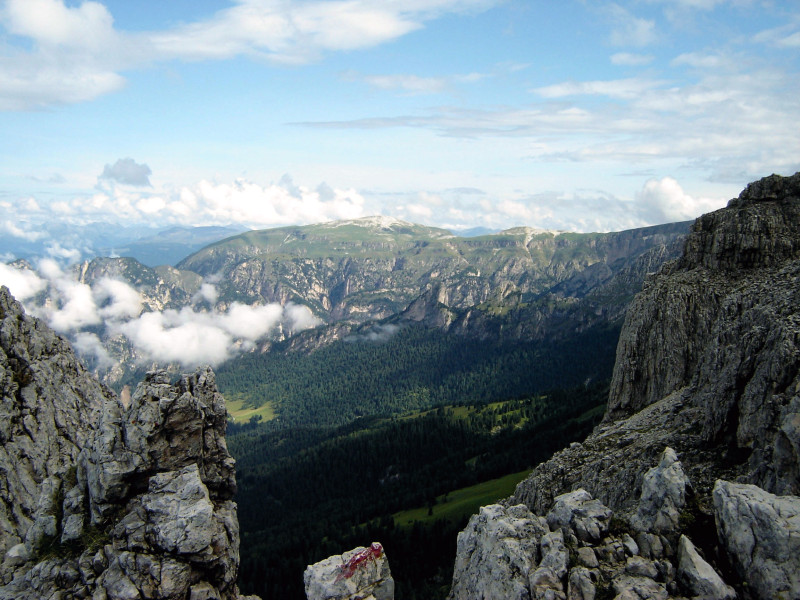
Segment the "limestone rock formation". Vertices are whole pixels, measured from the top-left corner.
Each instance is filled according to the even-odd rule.
[[[678,551],[678,565],[677,574],[678,578],[693,597],[708,598],[719,600],[733,600],[736,596],[735,591],[723,581],[719,574],[701,557],[694,545],[688,537],[682,535],[679,540]]]
[[[465,530],[458,535],[456,563],[449,600],[472,600],[476,598],[519,600],[530,598],[528,575],[539,559],[539,540],[549,531],[546,520],[535,516],[523,505],[505,507],[498,505],[489,505],[481,508],[479,513],[471,518]]]
[[[800,494],[800,325],[800,173],[788,178],[772,176],[748,186],[728,207],[697,219],[687,239],[683,256],[650,278],[629,308],[620,338],[605,421],[584,443],[566,449],[535,469],[531,477],[520,485],[509,503],[523,502],[540,513],[548,508],[555,496],[582,487],[614,510],[634,510],[644,483],[644,475],[667,445],[677,451],[698,495],[708,498],[716,479],[741,480],[777,494]]]
[[[0,468],[0,582],[7,581],[14,568],[27,560],[44,537],[56,535],[52,508],[62,491],[62,483],[74,468],[81,448],[85,446],[98,419],[101,408],[111,397],[111,393],[88,374],[71,352],[67,343],[40,321],[26,317],[21,307],[4,286],[0,289]]]
[[[333,556],[307,567],[303,577],[307,600],[394,600],[394,582],[386,555],[381,544],[374,542],[369,548],[359,547],[340,555]]]
[[[632,524],[637,530],[644,531],[650,530],[659,533],[669,533],[675,531],[679,525],[680,512],[686,504],[687,489],[690,485],[674,450],[668,447],[664,450],[658,465],[646,473],[643,479],[641,496],[637,512],[632,518]]]
[[[730,555],[735,566],[741,575],[760,598],[800,598],[800,499],[796,496],[775,496],[755,486],[718,481],[713,491],[714,511],[720,535],[720,541]]]
[[[682,257],[648,279],[629,309],[623,326],[605,420],[583,443],[572,445],[537,467],[504,504],[524,504],[535,515],[548,515],[549,526],[561,527],[570,553],[570,572],[550,584],[546,593],[553,598],[571,597],[662,598],[734,598],[735,594],[748,599],[800,598],[797,524],[800,519],[800,348],[800,173],[788,178],[772,176],[752,184],[725,208],[698,219],[687,239]],[[608,528],[597,537],[566,528],[552,504],[589,494],[614,511]],[[529,572],[538,571],[544,536],[539,536]],[[459,547],[453,590],[463,563]],[[545,589],[528,588],[531,599]]]
[[[68,346],[39,321],[26,316],[4,287],[0,291],[3,392],[3,446],[0,452],[0,470],[3,474],[2,519],[2,599],[29,599],[73,597],[111,600],[209,598],[232,600],[239,598],[237,587],[239,532],[236,514],[234,464],[225,444],[226,408],[210,369],[201,369],[171,385],[164,372],[152,372],[138,387],[127,407],[81,369]]]

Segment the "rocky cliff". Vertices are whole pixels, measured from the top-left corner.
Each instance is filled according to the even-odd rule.
[[[649,278],[629,309],[623,326],[605,420],[582,444],[575,444],[537,467],[502,508],[504,528],[522,518],[516,512],[529,511],[536,534],[522,536],[534,550],[517,571],[530,574],[519,596],[488,594],[473,597],[592,597],[604,587],[620,598],[732,597],[726,585],[709,592],[688,569],[710,573],[695,557],[694,546],[713,564],[717,579],[721,571],[743,598],[800,598],[800,581],[793,521],[800,507],[800,322],[800,176],[772,176],[751,184],[728,207],[697,219],[686,241],[683,255]],[[574,543],[573,563],[589,571],[557,569],[555,573],[541,571],[546,537],[559,531]],[[459,540],[459,556],[451,598],[468,598],[475,591],[461,585],[474,565],[469,561],[483,542],[468,528]],[[579,489],[588,497],[571,501],[570,518],[551,520],[551,512]],[[683,492],[669,492],[676,476],[666,474],[679,455]],[[605,529],[602,506],[617,517],[616,532]],[[637,538],[639,548],[627,547],[622,532]],[[547,529],[535,515],[547,516]],[[493,558],[481,573],[494,569]],[[653,465],[665,472],[654,476]],[[478,529],[481,515],[470,527]]]
[[[298,302],[306,305],[325,322],[349,321],[355,323],[387,318],[404,310],[426,290],[443,289],[449,308],[461,310],[489,301],[499,302],[511,294],[522,294],[528,300],[561,285],[554,293],[578,297],[607,281],[641,255],[655,248],[662,248],[685,236],[688,223],[679,223],[606,234],[577,234],[520,228],[475,238],[459,238],[446,231],[384,218],[371,218],[309,226],[250,232],[213,245],[183,260],[178,267],[204,276],[219,275],[220,301],[239,299],[249,302]]]
[[[210,369],[202,369],[171,384],[163,372],[153,372],[138,386],[127,407],[85,372],[66,343],[36,319],[27,316],[5,288],[0,288],[0,374],[2,378],[2,447],[0,451],[0,555],[0,599],[85,598],[116,600],[155,598],[232,600],[239,598],[237,587],[239,532],[236,514],[234,464],[225,444],[226,410]]]

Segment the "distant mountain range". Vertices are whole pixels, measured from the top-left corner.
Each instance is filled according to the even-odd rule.
[[[123,226],[118,224],[98,223],[79,225],[53,222],[33,225],[22,224],[14,234],[0,236],[0,256],[6,260],[21,259],[30,261],[37,258],[50,256],[78,261],[85,260],[100,256],[109,257],[131,257],[150,267],[175,264],[188,255],[213,242],[241,233],[246,228],[229,226],[175,227],[160,229],[147,225]]]
[[[106,278],[124,281],[140,294],[144,313],[169,309],[213,310],[219,316],[239,305],[305,306],[313,315],[315,327],[301,333],[279,324],[249,348],[268,349],[277,341],[291,339],[281,348],[308,351],[338,340],[361,336],[371,339],[393,327],[416,323],[454,335],[509,340],[564,339],[597,326],[619,326],[626,308],[648,274],[679,253],[690,223],[677,223],[611,233],[568,233],[521,228],[475,237],[458,237],[448,231],[381,217],[245,232],[210,244],[177,263],[177,267],[161,266],[154,268],[132,258],[96,258],[75,267],[74,278],[95,288]],[[93,327],[92,332],[98,334],[111,355],[129,365],[124,370],[113,369],[108,383],[119,381],[134,363],[155,364],[116,330]],[[196,231],[171,230],[162,248],[179,247],[182,240],[197,241]],[[151,238],[140,246],[154,252],[160,238]]]

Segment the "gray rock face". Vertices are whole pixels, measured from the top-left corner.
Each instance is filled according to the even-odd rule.
[[[0,288],[0,438],[0,583],[8,582],[23,556],[29,556],[40,546],[56,534],[55,506],[81,449],[86,443],[97,421],[100,409],[112,394],[90,376],[75,358],[66,342],[38,320],[27,317],[5,287]],[[17,545],[24,542],[26,546],[24,553]]]
[[[670,533],[678,529],[680,513],[686,502],[686,493],[690,485],[674,450],[665,448],[658,465],[646,473],[643,480],[641,497],[637,511],[632,520],[632,526],[641,531],[651,531],[655,533]]]
[[[608,523],[612,513],[610,509],[594,498],[584,489],[577,490],[557,497],[553,507],[547,515],[547,522],[551,529],[564,529],[571,530],[579,540],[586,542],[599,542],[608,530]]]
[[[232,600],[239,598],[237,587],[239,533],[236,515],[234,462],[225,445],[226,409],[210,369],[201,369],[171,385],[164,372],[152,372],[136,390],[127,409],[79,366],[68,346],[37,320],[28,318],[2,287],[0,294],[2,356],[0,362],[3,390],[0,468],[4,478],[0,490],[0,545],[3,551],[1,599],[17,600],[70,597],[115,600],[150,598],[210,598]],[[5,493],[15,493],[12,503]]]
[[[776,496],[752,485],[732,483],[720,480],[713,490],[714,510],[720,540],[740,574],[749,583],[749,587],[759,599],[800,598],[800,498],[793,496]]]
[[[736,596],[735,591],[723,581],[719,575],[700,555],[691,540],[684,535],[679,538],[678,549],[678,568],[677,573],[678,579],[690,592],[693,597],[698,597],[710,600],[733,600]]]
[[[797,319],[800,295],[800,173],[788,178],[772,176],[753,183],[724,209],[699,217],[688,236],[683,256],[647,284],[630,308],[620,340],[606,419],[623,418],[683,388],[689,388],[693,403],[702,408],[701,435],[705,446],[727,436],[750,454],[748,481],[775,493],[800,493],[797,415],[798,364],[799,358]]]
[[[453,600],[472,600],[479,598],[486,600],[527,600],[531,598],[528,577],[531,568],[537,564],[539,557],[539,539],[549,531],[545,520],[532,515],[525,506],[512,506],[507,508],[500,505],[492,505],[481,508],[479,513],[471,518],[465,530],[458,534],[456,561],[451,591],[448,599]]]
[[[698,494],[709,496],[716,479],[740,479],[776,494],[800,494],[800,293],[800,173],[789,178],[771,177],[751,185],[726,208],[699,218],[691,230],[683,256],[650,278],[629,308],[620,338],[605,422],[581,445],[564,450],[536,468],[508,502],[525,504],[540,514],[549,507],[555,496],[583,486],[612,510],[635,510],[644,484],[643,476],[667,445],[682,457],[683,468]]]
[[[303,577],[307,600],[394,600],[394,583],[387,558],[380,543],[374,543],[368,548],[360,547],[337,556],[333,556],[307,567]]]

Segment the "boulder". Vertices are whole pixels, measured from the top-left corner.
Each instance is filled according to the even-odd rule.
[[[667,447],[663,452],[657,466],[647,471],[643,478],[642,491],[637,511],[631,520],[631,525],[636,529],[642,531],[648,531],[661,534],[674,532],[678,528],[681,509],[685,506],[687,490],[690,486],[688,478],[684,472],[675,452],[672,448]]]
[[[547,515],[547,523],[551,529],[565,528],[572,531],[579,540],[586,542],[595,542],[600,541],[608,530],[612,511],[598,500],[593,499],[591,495],[585,489],[579,489],[556,497],[553,507]]]
[[[487,600],[528,600],[530,596],[528,579],[530,570],[537,565],[539,540],[550,531],[545,520],[535,516],[523,504],[507,507],[497,504],[483,507],[470,520],[465,530],[457,535],[457,554],[449,600],[473,600],[478,597]]]
[[[690,593],[694,597],[698,597],[707,600],[732,600],[737,596],[732,587],[726,584],[719,575],[700,555],[694,545],[688,537],[682,535],[679,540],[678,547],[678,565],[677,576],[679,581]]]
[[[333,556],[307,567],[303,575],[306,597],[310,600],[394,600],[394,584],[386,555],[381,544],[374,542],[369,548],[359,547],[340,555]]]
[[[739,573],[748,584],[748,588],[757,598],[765,600],[779,598],[800,598],[800,496],[775,496],[754,485],[732,483],[719,479],[713,490],[714,511],[718,534],[721,542]]]

